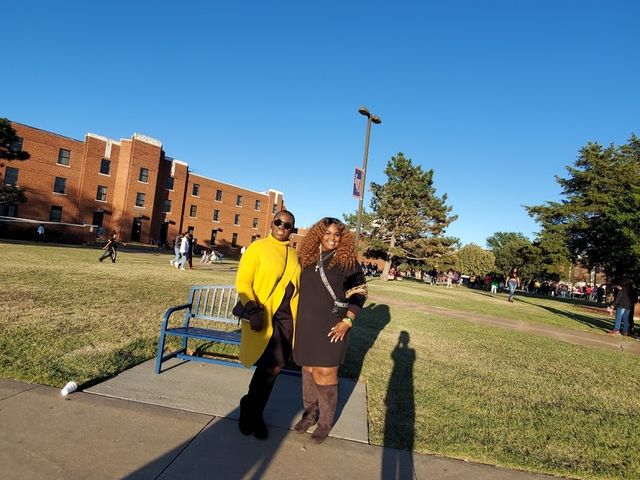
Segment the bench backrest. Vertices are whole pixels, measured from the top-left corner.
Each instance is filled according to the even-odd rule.
[[[234,285],[197,285],[191,287],[189,301],[191,304],[191,317],[205,320],[209,320],[234,324],[239,326],[239,319],[232,314],[232,310],[238,300],[238,295]]]

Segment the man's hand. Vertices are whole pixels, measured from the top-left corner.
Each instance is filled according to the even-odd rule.
[[[263,309],[253,301],[249,301],[246,305],[245,308],[248,315],[248,319],[252,330],[257,332],[262,330],[264,326],[263,313]]]

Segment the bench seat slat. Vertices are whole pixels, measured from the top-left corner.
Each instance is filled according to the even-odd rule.
[[[237,345],[241,344],[240,343],[241,336],[239,332],[229,332],[209,329],[198,327],[181,327],[177,328],[166,329],[166,335],[201,339],[222,342]]]

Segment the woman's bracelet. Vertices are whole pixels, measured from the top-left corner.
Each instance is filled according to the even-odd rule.
[[[349,327],[351,327],[353,326],[352,319],[349,317],[344,317],[341,321],[349,325]]]

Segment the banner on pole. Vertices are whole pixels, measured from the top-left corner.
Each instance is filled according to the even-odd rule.
[[[358,199],[362,198],[364,184],[363,186],[364,170],[357,167],[355,169],[353,187],[353,197]]]

